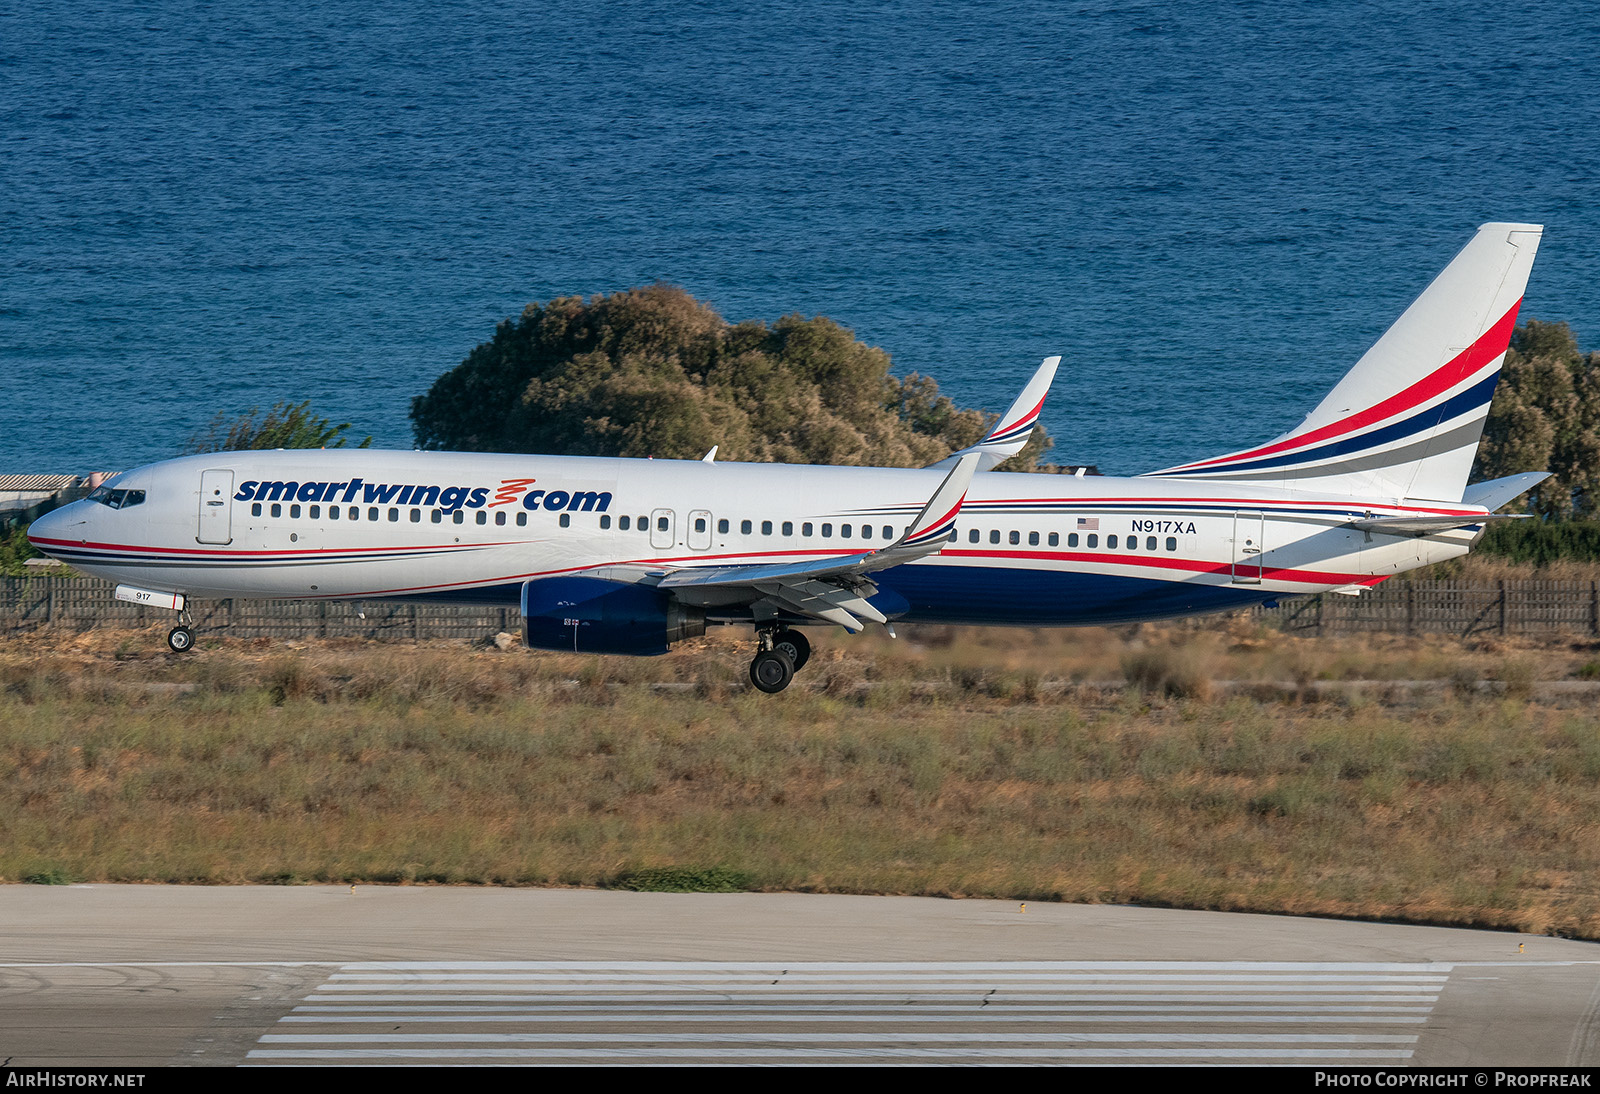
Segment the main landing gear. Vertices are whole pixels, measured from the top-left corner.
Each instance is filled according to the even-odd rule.
[[[807,663],[811,652],[809,643],[800,631],[779,627],[758,631],[759,649],[751,663],[749,673],[752,684],[764,693],[777,693],[786,688],[792,680],[795,673]]]

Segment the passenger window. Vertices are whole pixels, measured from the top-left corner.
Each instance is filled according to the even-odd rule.
[[[1086,547],[1093,549],[1098,547],[1098,535],[1092,533],[1087,536]]]
[[[431,522],[437,524],[442,523],[443,519],[443,511],[434,508],[431,512]]]
[[[694,522],[694,531],[698,533],[702,533],[706,531],[707,523],[704,518],[696,518]]]
[[[794,528],[793,522],[785,521],[782,525],[782,535],[786,537],[792,537]]]
[[[864,539],[872,539],[872,527],[869,525],[863,525],[861,531],[861,537]]]
[[[261,503],[254,503],[251,510],[252,516],[261,516],[263,511]]]
[[[419,523],[421,520],[421,513],[420,509],[414,508],[410,512],[410,521],[413,523]]]
[[[270,515],[275,518],[281,517],[282,513],[282,506],[277,503],[273,503],[271,507],[271,511]]]
[[[765,536],[772,535],[773,527],[772,521],[768,520],[761,523],[761,534]]]
[[[1177,541],[1175,537],[1168,537],[1166,541],[1166,550],[1169,552],[1175,552],[1177,549]]]
[[[1116,549],[1118,545],[1118,535],[1112,534],[1107,536],[1107,549]]]
[[[398,522],[399,518],[399,512],[398,508],[390,508],[388,511],[388,520],[391,522]]]
[[[1040,535],[1035,531],[1028,534],[1028,542],[1030,546],[1037,546],[1040,542]]]
[[[495,524],[498,526],[504,526],[506,523],[506,511],[502,509],[496,512],[495,517]]]
[[[842,524],[840,531],[841,538],[850,538],[852,534],[852,525],[848,524]]]
[[[833,529],[832,523],[823,523],[821,526],[821,533],[823,538],[831,538]]]
[[[989,542],[992,544],[998,544],[1000,541],[1000,534],[999,530],[991,530],[989,538]]]
[[[976,529],[971,529],[969,532],[969,543],[976,543],[980,542],[980,532]]]
[[[882,537],[886,540],[891,540],[894,538],[892,526],[886,525],[882,527]]]
[[[1048,546],[1055,547],[1059,545],[1059,533],[1051,532],[1048,536]]]
[[[1157,538],[1153,536],[1149,536],[1146,540],[1146,550],[1151,551],[1155,551],[1157,548]]]
[[[811,537],[813,534],[814,527],[812,523],[808,522],[804,522],[802,525],[802,536],[807,537]]]
[[[328,516],[330,520],[339,520],[341,511],[337,505],[334,505],[329,507],[328,512]]]
[[[354,521],[359,520],[359,507],[351,506],[348,510],[348,519]]]
[[[626,531],[630,529],[630,518],[627,516],[623,516],[619,518],[618,525],[618,529],[622,531]]]
[[[602,530],[608,530],[611,525],[611,518],[607,515],[602,515],[599,519],[599,525]]]
[[[1021,541],[1019,532],[1015,530],[1011,530],[1008,537],[1010,545],[1019,545]]]
[[[668,518],[663,516],[657,519],[657,529],[660,531],[668,531],[670,526]]]
[[[728,519],[724,518],[718,520],[718,525],[717,529],[720,534],[724,534],[728,533],[730,526]]]
[[[741,521],[740,532],[744,535],[751,535],[753,528],[752,522],[749,519]]]
[[[516,525],[519,527],[525,527],[527,524],[527,512],[518,512],[516,516]]]
[[[476,513],[475,520],[478,525],[487,525],[487,513],[481,510]]]
[[[1076,533],[1068,533],[1067,545],[1074,548],[1079,546],[1079,535]]]
[[[291,505],[289,514],[291,519],[298,519],[301,515],[301,505],[296,504]]]
[[[565,528],[570,527],[571,518],[569,513],[561,513],[559,520],[560,527]]]
[[[380,510],[376,507],[370,507],[368,511],[368,521],[376,521],[380,520]]]
[[[453,523],[458,524],[464,523],[465,517],[464,511],[457,509],[452,514]]]
[[[1139,541],[1137,535],[1129,535],[1127,538],[1127,551],[1132,552],[1137,551]]]
[[[638,531],[648,531],[649,527],[647,516],[642,515],[636,519],[638,520],[636,526]]]

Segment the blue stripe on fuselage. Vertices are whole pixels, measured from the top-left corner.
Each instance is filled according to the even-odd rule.
[[[871,575],[881,591],[870,601],[893,620],[910,623],[1047,626],[1126,623],[1250,607],[1291,595],[1254,586],[1222,585],[1066,571],[944,565],[903,565]],[[521,582],[408,595],[366,596],[352,599],[520,606]],[[719,616],[740,614],[735,610],[717,612]]]

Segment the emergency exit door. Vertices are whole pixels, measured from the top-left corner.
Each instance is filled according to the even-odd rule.
[[[655,509],[651,514],[650,537],[652,548],[659,550],[671,549],[675,544],[675,512],[670,509]]]

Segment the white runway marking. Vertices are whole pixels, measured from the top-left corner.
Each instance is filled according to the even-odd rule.
[[[343,965],[260,1041],[247,1059],[256,1063],[371,1063],[377,1061],[683,1063],[790,1061],[864,1063],[1055,1061],[1400,1062],[1412,1057],[1419,1035],[1394,1028],[1424,1025],[1452,969],[1437,963],[1133,962],[728,962],[378,962]]]

